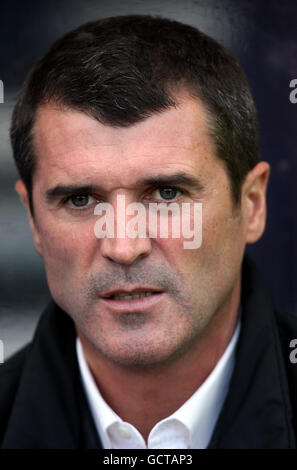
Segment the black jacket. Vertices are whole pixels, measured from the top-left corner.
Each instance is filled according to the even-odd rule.
[[[219,417],[208,448],[296,448],[297,425],[297,365],[290,362],[290,341],[297,337],[297,319],[292,316],[279,314],[273,310],[256,266],[246,257],[243,264],[242,291],[242,327],[236,351],[236,362],[228,394]],[[52,301],[42,315],[32,342],[0,366],[0,448],[32,448],[37,449],[60,448],[102,448],[87,403],[80,379],[75,349],[75,330],[71,318]]]

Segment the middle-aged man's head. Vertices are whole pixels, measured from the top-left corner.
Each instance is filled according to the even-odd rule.
[[[105,19],[86,24],[59,39],[33,69],[26,81],[14,112],[11,133],[14,155],[21,177],[16,188],[28,210],[36,248],[44,260],[49,288],[56,303],[72,317],[85,347],[105,361],[124,368],[157,367],[194,357],[199,348],[199,360],[203,362],[203,354],[213,344],[213,362],[233,330],[240,302],[241,266],[246,243],[253,243],[261,236],[265,225],[265,194],[269,171],[268,163],[258,161],[256,112],[246,79],[235,58],[215,41],[193,27],[174,21],[146,16],[128,16]],[[107,202],[115,208],[118,195],[125,196],[125,204],[142,203],[146,209],[152,203],[202,204],[202,244],[199,249],[184,249],[183,238],[141,237],[118,237],[98,239],[94,234],[94,207],[101,202]]]

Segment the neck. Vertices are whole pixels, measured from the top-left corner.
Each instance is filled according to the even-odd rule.
[[[201,336],[195,346],[176,361],[169,364],[143,369],[124,368],[106,359],[86,338],[77,328],[77,332],[82,344],[85,356],[95,381],[104,399],[115,412],[124,420],[135,426],[146,440],[154,425],[174,412],[198,389],[212,371],[224,352],[233,334],[236,325],[240,294],[240,279],[231,296],[219,312],[214,315]]]

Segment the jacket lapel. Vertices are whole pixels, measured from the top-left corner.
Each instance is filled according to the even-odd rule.
[[[266,292],[257,268],[252,261],[245,257],[243,266],[242,283],[242,323],[241,332],[237,346],[235,367],[231,381],[230,388],[208,448],[295,448],[295,442],[292,424],[292,414],[284,365],[279,336],[272,306]]]
[[[44,312],[38,325],[23,371],[11,416],[3,443],[3,448],[30,448],[39,449],[54,448],[58,449],[91,448],[101,447],[81,385],[75,350],[75,340],[76,334],[72,320],[52,301]]]

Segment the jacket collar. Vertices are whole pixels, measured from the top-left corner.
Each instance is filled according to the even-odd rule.
[[[236,363],[230,385],[230,389],[221,412],[208,448],[295,448],[294,435],[292,427],[291,409],[278,332],[272,308],[255,265],[246,257],[243,264],[242,289],[242,320],[241,332],[236,351]],[[81,383],[75,351],[75,343],[76,333],[71,318],[52,301],[44,312],[38,325],[22,374],[13,409],[2,446],[6,448],[100,448],[101,446],[86,400]]]

